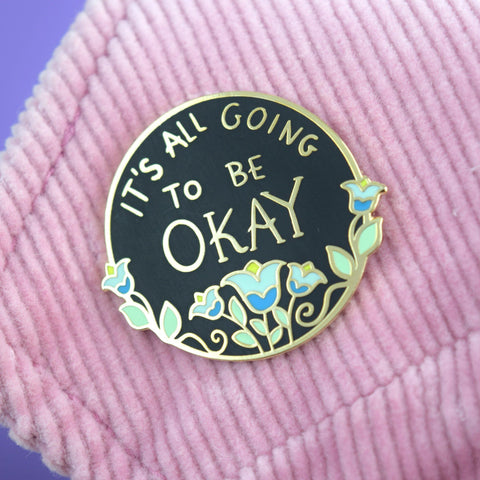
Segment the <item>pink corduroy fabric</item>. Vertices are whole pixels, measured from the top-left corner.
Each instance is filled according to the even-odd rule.
[[[472,0],[347,0],[261,0],[90,0],[56,51],[0,160],[0,419],[18,443],[41,452],[48,466],[75,479],[390,479],[480,479],[480,151],[480,4]],[[118,311],[119,299],[100,290],[106,259],[103,229],[105,202],[112,177],[126,149],[152,121],[176,105],[207,93],[247,89],[278,95],[308,108],[336,130],[353,151],[363,172],[390,187],[377,210],[384,219],[384,244],[368,263],[365,276],[351,302],[328,330],[293,352],[261,362],[223,363],[196,357],[161,343],[152,333],[132,331]]]

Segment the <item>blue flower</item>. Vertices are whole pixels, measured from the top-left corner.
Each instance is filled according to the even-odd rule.
[[[102,289],[110,290],[120,297],[129,297],[134,290],[134,279],[128,270],[128,264],[131,260],[128,258],[124,258],[115,264],[106,264],[106,270],[107,276],[102,280]]]
[[[312,262],[308,261],[302,265],[292,262],[288,264],[289,270],[289,274],[287,280],[287,289],[292,296],[299,297],[305,296],[312,292],[318,285],[327,283],[327,279],[321,271],[315,268]]]
[[[230,285],[235,289],[249,308],[255,313],[264,313],[273,309],[277,304],[280,298],[280,268],[286,263],[278,260],[270,261],[262,265],[254,259],[246,264],[243,270],[235,271],[225,276],[221,282],[221,286]]]
[[[194,295],[195,302],[191,306],[189,312],[189,318],[190,320],[195,316],[200,316],[212,320],[216,320],[222,316],[224,312],[224,301],[219,295],[218,291],[219,287],[217,286],[211,286],[204,291],[206,292],[196,292]]]
[[[386,186],[378,182],[373,182],[367,177],[363,177],[359,180],[351,180],[344,182],[340,185],[343,189],[347,190],[349,194],[349,210],[354,214],[358,214],[365,215],[374,211],[379,200],[380,195],[386,192]]]

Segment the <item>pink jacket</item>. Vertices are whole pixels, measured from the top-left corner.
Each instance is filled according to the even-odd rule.
[[[75,479],[387,479],[474,479],[480,477],[480,272],[480,5],[472,0],[401,1],[397,0],[256,0],[90,0],[55,53],[0,160],[0,419],[22,445],[41,452],[48,466]],[[363,172],[390,187],[377,212],[384,218],[384,244],[368,263],[364,278],[350,303],[332,326],[308,343],[290,353],[264,361],[233,363],[201,359],[162,343],[153,334],[131,330],[117,309],[119,299],[100,290],[106,258],[103,229],[105,202],[112,177],[126,149],[148,124],[175,105],[207,93],[247,89],[278,95],[306,107],[337,131],[353,152]]]

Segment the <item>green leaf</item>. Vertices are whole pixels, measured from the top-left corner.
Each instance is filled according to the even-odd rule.
[[[247,315],[244,308],[243,307],[240,303],[235,296],[232,296],[229,302],[229,309],[231,314],[241,325],[246,326],[247,322]]]
[[[290,319],[288,318],[288,314],[286,310],[280,307],[277,307],[273,309],[273,314],[274,318],[279,325],[284,327],[288,327],[290,322]]]
[[[370,255],[373,251],[377,249],[381,242],[382,238],[382,223],[383,219],[379,217],[374,219],[370,222],[361,226],[355,238],[359,254],[363,256],[364,255]]]
[[[264,336],[267,335],[267,332],[265,324],[262,320],[258,319],[254,319],[250,321],[250,323],[255,331],[259,334]]]
[[[278,326],[272,330],[270,337],[272,344],[275,345],[281,339],[283,332],[283,328],[282,326]]]
[[[248,348],[253,348],[257,346],[256,341],[253,335],[249,332],[243,331],[244,330],[240,330],[236,332],[232,335],[232,337],[233,341],[239,345]]]
[[[326,248],[329,262],[332,270],[335,274],[341,278],[347,279],[353,272],[354,261],[352,257],[348,252],[341,248],[329,245]]]
[[[121,312],[125,317],[132,328],[139,329],[143,329],[148,328],[149,321],[148,314],[147,310],[142,306],[138,304],[134,303],[126,303],[119,307]]]
[[[160,328],[167,338],[175,338],[178,334],[180,332],[182,323],[180,314],[176,308],[169,302],[165,301],[162,307],[160,315]]]

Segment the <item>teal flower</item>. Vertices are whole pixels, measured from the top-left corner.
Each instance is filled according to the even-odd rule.
[[[219,287],[217,286],[211,286],[204,291],[206,292],[196,292],[194,295],[195,303],[191,305],[189,312],[189,318],[190,320],[195,316],[200,316],[210,320],[216,320],[222,316],[224,312],[224,301],[219,295],[218,291]]]
[[[278,260],[270,261],[262,265],[254,259],[246,264],[243,270],[235,271],[227,275],[222,279],[221,286],[230,285],[235,289],[250,309],[255,313],[264,313],[273,309],[277,304],[280,298],[280,268],[286,263]]]
[[[128,258],[124,258],[115,264],[106,264],[106,271],[107,275],[102,282],[102,288],[105,290],[110,290],[120,297],[128,297],[134,290],[134,279],[128,270],[128,264],[131,260]]]
[[[315,268],[312,262],[308,261],[302,265],[292,262],[288,264],[289,270],[287,281],[287,289],[292,296],[299,297],[305,296],[312,292],[318,285],[327,283],[327,279],[321,271]]]
[[[344,182],[340,185],[343,189],[347,190],[349,194],[349,210],[354,214],[358,214],[365,215],[374,211],[379,200],[380,195],[386,192],[386,186],[378,182],[373,182],[367,177],[363,177],[359,180],[351,180]]]

